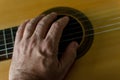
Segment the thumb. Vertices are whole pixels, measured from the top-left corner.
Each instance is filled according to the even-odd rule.
[[[61,62],[62,68],[65,72],[66,74],[73,63],[76,57],[77,52],[78,44],[77,42],[73,42],[71,43],[70,43],[66,49],[66,51],[64,52],[60,62]]]

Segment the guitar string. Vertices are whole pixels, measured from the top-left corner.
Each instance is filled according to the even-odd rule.
[[[99,12],[97,11],[93,13],[95,14],[91,13],[88,17],[95,16],[97,14],[110,13],[112,10],[112,14],[114,11],[114,14],[116,10],[119,11],[120,9],[120,8],[115,7],[115,9],[106,8],[108,9],[103,11],[102,9],[102,12]],[[75,14],[79,14],[81,12],[75,12],[77,13],[73,13]],[[84,9],[82,10],[87,10],[88,12],[88,9]],[[79,5],[78,4],[78,6],[79,6]],[[99,9],[99,6],[98,7]],[[95,6],[95,8],[96,8],[96,7]],[[110,10],[110,11],[109,12],[109,10]],[[84,17],[84,16],[83,15],[83,17]],[[81,18],[82,18],[82,17],[81,16]]]
[[[95,16],[97,14],[94,12],[93,11],[94,14],[93,15],[89,14],[91,15],[88,15],[88,17]],[[96,13],[98,14],[101,14],[107,11],[102,11],[102,13],[98,12],[100,13]],[[73,14],[78,15],[79,15],[79,12],[77,12]],[[79,17],[81,18],[85,17],[83,16]],[[114,12],[114,16],[116,13],[117,12]],[[102,17],[105,18],[107,16]],[[116,11],[119,11],[120,9],[118,10]],[[96,17],[95,20],[97,20]],[[109,13],[111,12],[106,12]],[[118,14],[120,14],[119,12]],[[114,19],[113,17],[112,19]],[[111,8],[110,9],[111,11]],[[115,9],[114,8],[114,10],[115,10]],[[112,11],[113,13],[113,10]],[[120,18],[120,17],[119,16],[119,18]],[[100,22],[100,21],[99,20],[99,22]]]
[[[109,21],[114,21],[118,19],[120,19],[120,17],[114,17],[116,18],[109,19],[104,22]],[[90,20],[83,20],[80,22],[88,22]],[[99,21],[97,19],[93,22],[97,22],[97,21],[102,23],[103,22]],[[70,23],[72,24],[68,24],[70,25],[77,24],[75,23]],[[98,27],[100,26],[96,26],[98,25],[100,24],[95,25],[94,26],[94,27]],[[9,33],[5,34],[8,35],[9,35]],[[0,35],[0,36],[4,36],[2,35]],[[99,20],[101,20],[100,18]],[[101,27],[102,27],[102,26],[101,25]],[[5,29],[4,28],[4,30],[5,30]]]
[[[12,54],[11,52],[10,54]],[[0,54],[0,56],[1,56],[1,55]]]
[[[6,55],[7,54],[1,54],[0,57],[6,57]],[[9,52],[8,55],[12,55],[12,52]],[[4,58],[6,59],[8,58]]]
[[[96,29],[103,28],[107,27],[111,25],[113,25],[115,24],[112,24],[108,25],[96,28],[94,30]],[[115,18],[112,20],[119,19],[120,17],[116,17],[118,18]],[[88,29],[87,31],[89,31]],[[84,16],[83,15],[83,17],[84,17]],[[119,22],[118,21],[118,23],[119,23]],[[91,30],[92,30],[92,29],[91,28]]]
[[[11,43],[11,45],[15,42],[9,42],[8,44],[7,42],[6,45],[10,45]],[[5,45],[5,44],[1,44],[0,47]]]
[[[91,34],[85,35],[85,37],[88,37],[101,34],[113,31],[120,30],[120,27],[116,28],[112,28],[114,29],[105,30],[100,32],[98,32]],[[64,42],[72,40],[79,39],[83,38],[83,36],[81,36],[79,37],[73,38],[61,41],[61,43]]]
[[[93,9],[97,11],[93,11],[92,12],[95,12],[93,13],[95,14],[91,13],[90,17],[91,16],[94,16],[99,14],[110,13],[112,10],[112,13],[116,11],[116,10],[119,11],[120,11],[120,8],[119,7],[115,7],[113,6],[112,8],[108,7],[103,7],[105,8],[104,12],[103,9],[101,10],[102,12],[100,12],[100,9],[98,13],[98,9],[95,9],[96,7],[95,5],[94,7],[91,8],[95,8]],[[90,9],[90,13],[91,12],[91,9],[85,8],[81,10],[83,10],[83,12],[87,12],[85,11],[89,12]],[[101,8],[101,6],[96,6],[98,7],[96,8]],[[77,5],[75,6],[79,6],[81,5]],[[79,13],[79,12],[78,11],[78,13]]]
[[[87,31],[96,30],[102,28],[109,27],[115,25],[120,24],[120,22],[116,23],[108,25],[102,27],[98,27],[93,29],[85,30]],[[66,35],[63,36],[63,37],[72,35],[84,32],[82,31],[74,33],[73,33]],[[2,46],[6,44],[1,44],[0,46]],[[11,43],[6,43],[8,45]],[[105,31],[107,31],[106,29]],[[11,39],[10,37],[9,39]],[[113,29],[114,29],[114,28],[113,27]],[[97,32],[96,31],[96,33],[97,33]],[[95,33],[94,32],[94,34],[95,34]],[[8,41],[8,38],[7,39]]]
[[[120,24],[120,22],[116,22],[118,23],[115,23],[103,26],[99,26],[93,29],[89,29],[85,31],[87,31],[96,30],[108,27],[112,27],[111,26]],[[6,41],[7,40],[11,40],[12,38],[11,37],[7,37]],[[70,33],[72,34],[65,35],[63,36],[73,35],[75,33]],[[82,33],[84,31],[81,31],[77,33]],[[10,33],[6,34],[6,35],[10,35],[8,34]],[[2,40],[0,40],[0,41],[4,41]],[[89,25],[88,26],[89,28]],[[76,29],[76,28],[75,27],[75,29]]]
[[[95,35],[104,33],[117,30],[120,30],[120,28],[112,28],[114,29],[104,30],[106,31],[97,32],[93,34],[86,35],[85,37],[87,37]],[[77,37],[75,38],[69,39],[70,40],[75,39],[79,39],[83,37]],[[68,41],[68,38],[67,40],[61,41],[63,42]],[[13,49],[13,47],[9,47],[11,48],[7,48],[9,49]],[[100,26],[99,28],[101,28]],[[111,23],[111,25],[112,25],[112,24]],[[12,54],[12,53],[11,52],[11,54]],[[6,57],[6,54],[5,55]],[[0,54],[0,56],[1,56],[1,55]]]
[[[92,29],[84,30],[86,31],[89,32],[87,31],[98,30],[104,28],[110,27],[113,26],[120,24],[120,22],[112,24],[111,24],[100,27],[99,27]],[[84,31],[79,31],[81,32],[76,32],[65,35],[62,37],[73,35],[77,33],[82,33]],[[76,29],[76,28],[75,27],[75,29]],[[114,29],[114,28],[113,27],[113,29]]]
[[[89,37],[95,35],[97,35],[109,32],[113,31],[120,30],[120,27],[116,28],[110,29],[109,30],[105,30],[100,32],[95,32],[97,33],[85,35],[85,37]],[[61,41],[61,43],[72,40],[83,38],[83,36],[78,37],[69,39],[68,39]],[[7,48],[9,49],[13,49],[13,47],[9,47],[11,48]],[[4,51],[5,49],[1,50],[0,51]]]
[[[98,12],[99,11],[94,12],[94,15],[93,13],[87,14],[88,17],[92,17],[104,14],[110,13],[114,14],[115,15],[119,15],[120,13],[120,12],[117,11],[120,11],[120,8],[116,9],[118,8],[112,10],[111,8],[109,12],[109,10],[105,10],[101,12],[100,11]],[[76,12],[73,14],[76,15],[76,16],[81,14],[82,15],[81,18],[82,18],[86,17],[82,14],[84,13]],[[107,16],[107,17],[112,15],[107,15],[105,17]],[[105,16],[98,16],[100,17],[104,17]],[[89,12],[88,11],[88,13],[89,13]],[[115,13],[113,13],[113,12],[114,12]],[[117,14],[117,12],[118,12],[118,13]]]
[[[110,19],[109,19],[105,21],[110,21],[120,19],[119,15],[118,17],[117,17]],[[104,17],[103,18],[102,17],[98,19],[97,18],[93,20],[96,20],[93,22],[100,22],[102,21],[97,21],[102,19],[105,18],[106,18],[106,16]],[[88,22],[90,20],[83,20],[80,22]],[[78,15],[80,13],[76,12],[75,15]],[[79,18],[84,18],[86,16],[82,16]],[[93,26],[95,27],[99,24],[95,25]],[[70,25],[71,25],[75,23],[71,23]],[[1,34],[0,36],[2,36]],[[7,35],[7,34],[6,33],[6,35]]]
[[[104,22],[115,21],[115,20],[119,20],[120,19],[120,17],[112,18],[112,19],[105,20]],[[97,27],[100,23],[103,23],[103,21],[98,21],[98,20],[93,22],[97,22],[98,21],[99,22],[99,24],[94,25],[94,27]],[[89,20],[83,20],[79,22],[88,22]],[[72,25],[77,23],[72,23],[68,25]],[[99,19],[100,20],[100,19]]]
[[[6,49],[8,50],[13,49],[13,47],[9,47],[9,48]],[[7,50],[5,49],[1,49],[0,52],[5,51]]]
[[[102,22],[98,20],[100,20],[108,17],[106,16],[98,18],[96,17],[95,19],[91,19],[92,21],[97,22]],[[117,16],[117,17],[106,20],[104,21],[110,21],[120,19],[120,16]],[[90,20],[83,20],[80,22],[85,22]],[[85,18],[86,16],[81,16],[81,17],[78,18]],[[116,14],[113,14],[113,16],[116,16]],[[74,14],[77,15],[79,14]],[[88,17],[89,17],[91,16],[87,16]],[[119,12],[118,14],[120,14]],[[110,16],[112,16],[111,14]]]
[[[8,36],[6,40],[12,40],[12,37],[11,39],[12,36],[9,37]],[[1,42],[5,40],[3,39],[1,40],[0,41]],[[9,34],[9,33],[8,32],[8,34]]]

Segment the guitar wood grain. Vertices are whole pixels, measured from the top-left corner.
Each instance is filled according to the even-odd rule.
[[[58,0],[60,1],[56,0],[0,0],[0,29],[2,29],[18,25],[25,20],[28,19],[32,18],[38,15],[48,9],[53,7],[60,6],[65,6],[74,8],[79,10],[85,14],[89,18],[92,23],[95,30],[95,32],[102,31],[110,29],[112,29],[120,27],[120,24],[112,25],[113,24],[120,22],[120,1],[118,0]],[[97,35],[95,35],[94,41],[92,46],[85,56],[84,56],[78,60],[76,62],[72,69],[68,75],[66,80],[120,80],[120,35],[120,30],[115,30],[117,31],[113,31]],[[0,62],[0,80],[8,80],[8,73],[11,60],[6,60],[8,61],[4,61]],[[106,26],[106,25],[110,27],[108,27],[97,29],[95,28]]]

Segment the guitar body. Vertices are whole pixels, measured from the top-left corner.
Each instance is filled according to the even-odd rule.
[[[92,45],[86,54],[77,60],[73,67],[68,75],[66,80],[120,80],[120,29],[115,29],[120,27],[119,21],[120,23],[120,1],[118,0],[59,0],[61,1],[55,0],[0,0],[0,29],[8,28],[10,26],[14,26],[18,25],[25,20],[28,19],[32,18],[49,9],[55,7],[62,6],[74,8],[82,12],[88,17],[91,22],[93,26],[95,35],[94,34],[94,39]],[[9,68],[11,60],[6,60],[4,61],[0,61],[0,80],[8,80],[8,76]]]

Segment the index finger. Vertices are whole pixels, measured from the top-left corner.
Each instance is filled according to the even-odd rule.
[[[52,25],[47,34],[46,39],[49,39],[53,41],[54,42],[56,43],[54,44],[58,44],[60,40],[64,27],[65,28],[69,21],[69,17],[66,16],[66,17],[61,18],[52,24]]]

